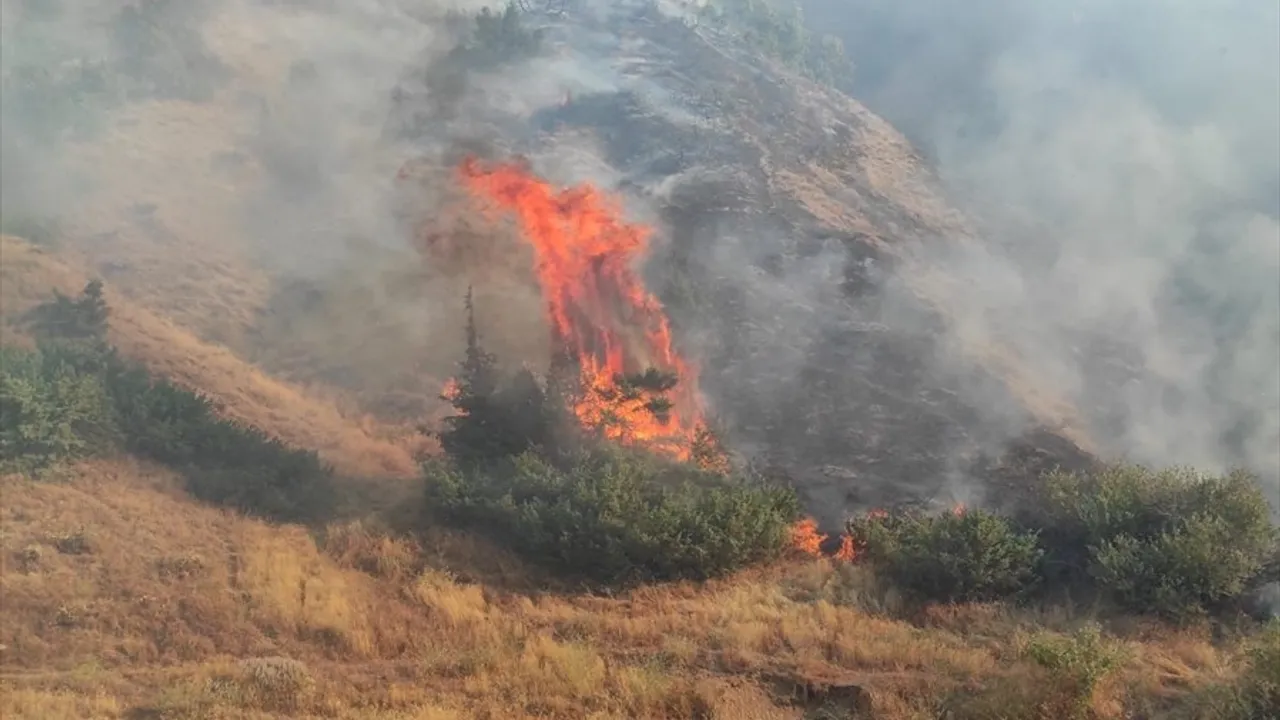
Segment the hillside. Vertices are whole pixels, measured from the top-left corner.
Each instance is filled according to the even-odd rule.
[[[984,264],[999,250],[907,139],[839,87],[844,57],[759,3],[624,2],[519,4],[491,14],[470,3],[100,0],[74,12],[58,3],[4,4],[4,122],[0,250],[0,484],[0,716],[7,718],[417,718],[664,718],[946,720],[1255,720],[1280,704],[1280,629],[1258,588],[1280,578],[1280,541],[1263,476],[1108,465],[1129,431],[1199,441],[1150,424],[1114,433],[1097,398],[1132,390],[1130,356],[1088,332],[1054,334],[1106,369],[1081,378],[991,296],[1020,281]]]
[[[187,329],[137,303],[113,296],[109,297],[114,309],[111,339],[124,355],[139,361],[157,373],[205,393],[225,409],[226,413],[301,447],[318,449],[342,473],[354,476],[408,478],[417,472],[411,452],[423,442],[412,429],[390,425],[363,414],[344,415],[339,408],[340,398],[336,393],[327,398],[324,389],[305,388],[272,378],[241,359],[225,347],[198,339]],[[2,236],[0,240],[4,261],[0,268],[0,293],[7,338],[14,334],[16,320],[55,291],[73,295],[84,283],[88,274],[54,255],[14,237]]]
[[[57,483],[4,480],[2,707],[6,718],[251,717],[449,718],[518,717],[824,717],[790,701],[813,685],[810,710],[869,701],[884,718],[936,717],[939,699],[960,687],[989,687],[988,704],[1021,703],[1045,684],[1045,671],[1017,656],[1030,632],[1073,625],[1072,611],[1014,613],[995,606],[938,607],[913,618],[892,619],[898,602],[860,572],[821,561],[799,560],[703,586],[649,587],[614,598],[531,591],[517,561],[462,535],[429,532],[420,546],[354,525],[332,525],[318,542],[302,528],[274,527],[192,503],[175,485],[172,475],[153,466],[125,460],[77,465]],[[1133,658],[1094,703],[1106,718],[1128,692],[1153,705],[1231,676],[1234,659],[1200,630],[1178,632],[1137,624],[1122,631]]]

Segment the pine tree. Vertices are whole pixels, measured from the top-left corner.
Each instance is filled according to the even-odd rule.
[[[466,314],[466,350],[464,358],[460,363],[456,389],[448,398],[458,413],[444,419],[445,428],[438,436],[444,451],[456,460],[467,463],[481,462],[502,457],[500,417],[495,402],[498,386],[498,375],[496,357],[484,351],[480,344],[475,318],[472,289],[468,288],[465,300]]]
[[[581,429],[573,409],[581,391],[581,381],[580,368],[573,355],[563,343],[558,343],[552,355],[547,375],[546,388],[544,395],[544,413],[547,424],[547,437],[545,449],[548,456],[559,459],[565,459],[575,456],[583,440]]]
[[[85,342],[92,344],[105,344],[108,325],[109,309],[103,297],[103,283],[95,278],[86,285],[79,298],[74,300],[56,291],[53,299],[35,307],[27,317],[33,333],[38,339],[47,340]]]
[[[546,451],[552,439],[550,435],[551,420],[546,403],[546,396],[535,375],[527,368],[522,368],[498,394],[497,405],[503,411],[505,430],[502,441],[508,454],[516,454],[532,448]]]

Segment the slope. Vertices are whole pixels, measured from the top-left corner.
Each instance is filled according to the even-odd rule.
[[[611,599],[542,590],[507,557],[473,538],[435,531],[415,538],[389,535],[361,522],[329,526],[318,541],[301,528],[271,526],[192,503],[167,471],[122,459],[78,465],[54,483],[4,478],[0,581],[5,606],[0,634],[0,707],[9,718],[244,717],[461,718],[465,717],[794,718],[870,703],[879,719],[932,717],[957,689],[986,687],[982,701],[1015,708],[1058,681],[1021,657],[1018,646],[1035,627],[1071,627],[1071,618],[977,606],[937,608],[913,617],[860,570],[802,559],[701,586],[648,587]],[[1125,694],[1158,703],[1231,674],[1231,649],[1215,647],[1204,632],[1133,627],[1123,631],[1132,658],[1094,705],[1103,717],[1114,717]],[[454,573],[469,568],[470,581]]]
[[[388,425],[365,415],[345,416],[339,408],[340,397],[318,388],[304,388],[274,379],[248,364],[223,347],[200,340],[190,332],[108,287],[108,299],[112,309],[111,340],[126,356],[139,361],[157,373],[206,394],[218,403],[227,415],[259,427],[299,447],[316,449],[342,474],[367,477],[411,477],[417,472],[412,452],[423,442],[413,429]],[[88,275],[55,255],[16,238],[0,235],[0,300],[8,334],[17,331],[16,323],[24,312],[56,291],[70,295],[80,292]]]

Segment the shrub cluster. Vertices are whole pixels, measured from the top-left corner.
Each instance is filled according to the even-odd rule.
[[[1060,584],[1090,585],[1126,609],[1178,618],[1214,609],[1252,589],[1275,551],[1280,538],[1270,516],[1270,509],[1257,479],[1242,471],[1214,477],[1179,468],[1156,471],[1136,465],[1113,465],[1091,474],[1052,473],[1045,477],[1035,502],[1017,513],[1020,524],[1043,528],[1046,551],[1046,574]]]
[[[455,385],[446,397],[457,409],[438,436],[449,460],[427,465],[426,499],[437,519],[447,523],[485,529],[528,556],[592,582],[623,586],[637,581],[709,578],[777,555],[786,547],[789,527],[798,515],[798,501],[793,490],[716,470],[716,441],[705,433],[699,436],[694,464],[660,460],[639,451],[627,451],[581,432],[568,407],[578,389],[568,379],[575,375],[562,358],[553,364],[545,389],[527,369],[506,380],[499,374],[495,359],[480,347],[469,294],[467,298],[467,350]],[[677,379],[655,371],[619,379],[620,393],[613,401],[641,403],[657,416],[671,409],[664,395]]]
[[[172,466],[183,473],[190,491],[197,497],[268,517],[287,520],[308,519],[322,514],[332,502],[331,471],[314,452],[295,449],[253,427],[219,417],[208,398],[150,374],[146,370],[119,357],[106,341],[108,308],[102,298],[100,283],[92,282],[77,300],[60,295],[34,309],[29,317],[39,348],[34,351],[5,347],[0,352],[0,466],[7,471],[37,472],[55,463],[120,449]]]
[[[924,599],[951,601],[1016,597],[1038,587],[1048,593],[1086,590],[1126,610],[1182,619],[1222,608],[1262,584],[1280,538],[1259,482],[1245,472],[1211,476],[1180,469],[1155,471],[1141,466],[1117,464],[1088,473],[1050,473],[1010,518],[978,511],[935,516],[885,515],[853,519],[847,528],[867,559],[902,587]]]
[[[919,597],[952,601],[985,601],[1021,594],[1035,585],[1037,564],[1042,554],[1034,534],[1017,532],[1004,518],[979,510],[931,515],[907,513],[893,515],[880,513],[850,520],[848,531],[862,549],[862,556],[881,569],[887,577],[901,588]]]
[[[0,349],[0,472],[38,472],[61,460],[73,460],[99,452],[110,445],[113,423],[111,402],[99,377],[80,373],[51,357],[7,347]]]
[[[463,470],[437,463],[428,471],[428,502],[442,520],[488,530],[527,556],[593,582],[619,586],[650,580],[706,579],[779,555],[787,544],[788,531],[799,510],[794,492],[745,479],[731,480],[613,448],[601,447],[585,451],[563,468],[532,452],[501,463]]]
[[[1091,624],[1080,629],[1070,636],[1065,636],[1044,632],[1031,637],[1025,648],[1025,655],[1034,662],[1052,673],[1058,687],[1053,688],[1061,698],[1060,715],[1073,718],[1085,716],[1100,683],[1119,668],[1125,659],[1125,649],[1118,644],[1105,638],[1097,625]]]

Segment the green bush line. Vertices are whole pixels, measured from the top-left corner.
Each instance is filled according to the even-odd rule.
[[[612,446],[591,432],[582,432],[568,407],[581,388],[575,386],[576,371],[559,353],[542,384],[528,369],[504,378],[494,357],[480,346],[470,293],[466,297],[466,353],[459,366],[456,388],[447,398],[456,410],[437,434],[448,458],[425,465],[427,506],[437,521],[485,530],[527,557],[596,585],[623,586],[651,580],[706,579],[779,555],[787,545],[789,529],[800,513],[795,491],[739,475],[733,476]],[[666,397],[679,378],[653,370],[617,379],[621,391],[614,401],[641,403],[657,416],[671,409]],[[705,453],[716,442],[699,435]]]
[[[60,295],[34,309],[27,319],[38,342],[36,351],[8,347],[0,349],[0,470],[37,475],[57,463],[123,450],[170,466],[182,472],[189,491],[198,498],[277,520],[303,520],[323,517],[333,500],[332,471],[313,451],[292,448],[252,426],[219,417],[209,398],[151,374],[139,365],[124,360],[106,343],[107,311],[99,282],[92,282],[76,300]]]
[[[795,495],[788,490],[742,479],[729,484],[718,478],[676,480],[662,462],[614,448],[600,447],[582,453],[561,467],[532,452],[483,468],[461,470],[448,463],[432,463],[427,470],[427,495],[430,509],[445,522],[485,529],[528,558],[588,582],[617,587],[658,580],[705,579],[720,576],[745,566],[778,557],[787,546],[788,532],[799,510]]]
[[[1181,621],[1237,606],[1244,596],[1264,583],[1280,542],[1280,532],[1271,520],[1269,506],[1257,478],[1239,471],[1217,477],[1179,468],[1156,470],[1136,465],[1114,464],[1090,473],[1049,473],[1026,500],[1007,517],[979,510],[938,515],[876,514],[851,520],[847,528],[867,560],[898,585],[922,600],[958,601],[1012,599],[1038,591],[1048,594],[1086,591],[1126,611],[1153,614]]]

